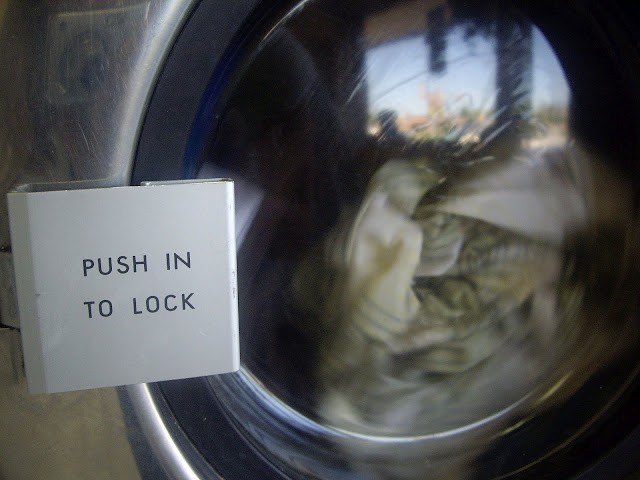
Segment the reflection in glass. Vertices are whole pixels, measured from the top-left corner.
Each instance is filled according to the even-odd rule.
[[[530,139],[536,145],[562,144],[567,133],[569,90],[563,71],[551,47],[540,30],[525,22],[516,29],[511,25],[497,22],[483,33],[469,20],[447,25],[445,20],[437,29],[441,38],[410,29],[401,37],[388,38],[384,30],[385,25],[381,17],[391,15],[388,11],[364,22],[368,46],[365,56],[366,75],[368,92],[369,132],[383,140],[393,141],[379,116],[395,114],[393,138],[398,139],[403,136],[405,141],[426,142],[445,139],[463,144],[478,144],[483,131],[496,124],[496,118],[505,118],[506,110],[513,110],[518,103],[525,109],[531,123]],[[502,32],[511,28],[519,31],[498,34],[499,25]],[[516,57],[522,65],[513,65]]]
[[[631,299],[619,302],[615,327],[607,303],[588,302],[597,293],[614,295],[613,280],[629,259],[609,257],[629,246],[625,230],[631,210],[629,185],[599,158],[586,152],[570,128],[569,107],[571,92],[559,61],[542,31],[519,10],[490,2],[480,10],[461,2],[404,2],[304,2],[253,47],[218,105],[202,175],[220,174],[236,180],[238,211],[238,250],[243,368],[278,406],[346,434],[339,446],[346,470],[382,478],[422,478],[446,471],[460,479],[467,463],[487,449],[477,436],[514,428],[540,412],[567,399],[619,346],[611,331],[636,333],[622,312]],[[450,437],[469,448],[465,454],[425,465],[423,456],[439,452],[429,441]]]

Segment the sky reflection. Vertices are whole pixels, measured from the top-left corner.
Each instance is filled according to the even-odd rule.
[[[371,47],[366,54],[369,112],[374,113],[384,110],[394,110],[401,116],[423,116],[433,112],[434,103],[440,103],[449,113],[458,113],[463,109],[490,111],[494,108],[496,92],[495,80],[496,74],[495,40],[478,35],[468,40],[464,39],[463,27],[454,27],[447,35],[446,61],[447,67],[442,75],[430,73],[428,68],[429,50],[423,34],[417,34]],[[551,105],[558,107],[567,107],[569,97],[569,86],[557,58],[543,34],[534,26],[533,33],[533,85],[532,100],[534,108]]]

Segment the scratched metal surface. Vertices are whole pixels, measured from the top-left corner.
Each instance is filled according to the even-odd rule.
[[[155,2],[70,1],[60,2],[46,1],[24,2],[4,0],[0,28],[0,82],[3,86],[0,92],[0,192],[3,196],[11,188],[19,184],[37,182],[60,182],[76,180],[101,180],[104,185],[123,185],[128,183],[141,119],[155,78],[177,31],[191,7],[192,2],[166,0]],[[6,204],[0,202],[0,245],[6,247],[9,243]]]
[[[155,78],[173,38],[191,7],[191,3],[167,0],[154,2],[78,1],[41,1],[27,2],[4,0],[0,2],[0,191],[2,198],[9,189],[23,183],[96,180],[102,185],[123,185],[128,183],[139,126]],[[0,476],[3,480],[77,478],[141,478],[130,447],[117,392],[112,388],[52,395],[28,395],[22,366],[19,334],[16,330],[0,329]],[[8,248],[9,238],[6,203],[0,201],[0,246]],[[16,314],[15,309],[3,308],[5,314]],[[11,281],[9,272],[2,282]]]

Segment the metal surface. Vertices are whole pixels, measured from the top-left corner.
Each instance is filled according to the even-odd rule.
[[[174,39],[194,2],[170,0],[149,2],[83,1],[52,2],[48,1],[26,2],[6,0],[0,28],[0,100],[0,192],[3,196],[13,186],[24,183],[101,179],[112,185],[128,185],[139,127],[157,74]],[[9,245],[6,203],[0,202],[0,247]]]
[[[17,300],[14,278],[14,273],[12,255],[10,251],[0,251],[0,279],[3,279],[0,283],[0,323],[15,328],[19,328],[19,320]]]
[[[107,479],[139,480],[140,476],[127,436],[127,429],[115,389],[100,389],[64,394],[42,395],[29,395],[22,367],[20,347],[20,335],[16,330],[0,329],[0,476],[1,480],[64,479]]]

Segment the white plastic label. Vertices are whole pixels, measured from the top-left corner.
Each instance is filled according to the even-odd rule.
[[[13,192],[8,194],[11,235],[26,373],[30,393],[46,393],[174,379],[230,372],[239,369],[239,353],[233,189],[233,183],[227,180],[174,182],[149,186],[36,192]]]

